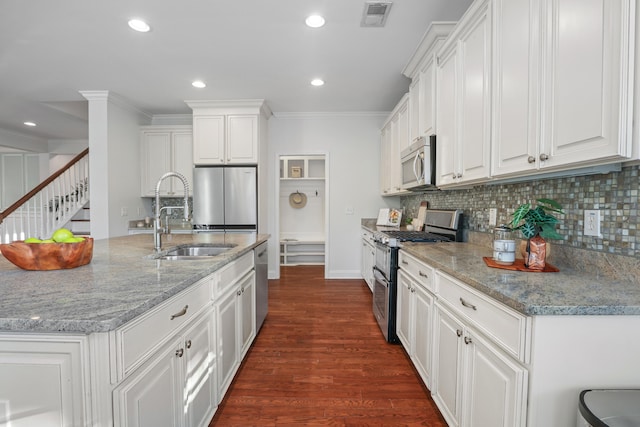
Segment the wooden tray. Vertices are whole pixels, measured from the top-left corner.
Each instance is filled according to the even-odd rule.
[[[71,269],[90,263],[93,255],[93,238],[87,236],[84,241],[75,243],[25,243],[22,241],[17,241],[7,244],[0,244],[0,251],[5,258],[12,263],[22,269],[27,270],[48,270]]]
[[[490,257],[482,257],[487,266],[494,268],[517,271],[536,272],[559,272],[560,270],[556,267],[547,263],[546,264],[544,270],[532,270],[524,266],[524,260],[519,258],[515,260],[513,264],[509,265],[500,264],[496,262]]]

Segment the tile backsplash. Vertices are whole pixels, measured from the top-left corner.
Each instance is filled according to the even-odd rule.
[[[420,202],[427,200],[431,209],[464,209],[464,227],[467,231],[491,233],[494,226],[489,226],[489,208],[497,208],[497,224],[510,222],[513,211],[520,205],[528,202],[535,203],[535,199],[546,198],[557,200],[563,207],[564,214],[558,216],[560,220],[557,230],[564,237],[564,241],[552,241],[551,243],[575,248],[592,250],[611,254],[640,257],[640,234],[638,230],[640,219],[638,212],[638,199],[640,183],[638,179],[640,165],[622,167],[620,172],[584,176],[543,179],[511,184],[481,185],[466,189],[419,193],[400,197],[405,217],[416,217]],[[601,210],[601,237],[583,236],[584,210]]]

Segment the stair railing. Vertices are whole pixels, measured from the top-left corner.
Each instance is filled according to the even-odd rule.
[[[66,165],[26,194],[16,202],[0,213],[0,243],[7,243],[17,240],[23,240],[28,237],[49,238],[54,230],[66,224],[89,200],[89,149],[87,148],[75,157]]]

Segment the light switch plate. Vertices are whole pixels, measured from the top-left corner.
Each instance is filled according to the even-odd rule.
[[[600,228],[601,215],[599,210],[584,210],[584,236],[590,236],[601,237]]]

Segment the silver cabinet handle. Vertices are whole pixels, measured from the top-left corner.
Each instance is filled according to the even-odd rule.
[[[175,314],[171,315],[170,320],[172,320],[178,317],[180,317],[186,314],[188,309],[188,305],[185,305],[183,309],[179,312]]]
[[[410,264],[405,260],[404,259],[400,262],[402,262],[402,264],[406,265]]]
[[[189,349],[190,349],[192,345],[192,341],[191,340],[187,340],[185,344],[186,348]]]
[[[175,355],[178,357],[182,357],[184,353],[184,349],[180,348],[181,349],[176,350]]]
[[[467,302],[462,298],[460,298],[460,300],[461,304],[465,307],[470,308],[474,310],[477,310],[477,307],[474,305]]]
[[[539,157],[541,161],[545,161],[549,159],[549,156],[547,154],[543,153],[539,155]]]
[[[469,337],[465,337],[464,340],[465,344],[467,344],[467,345],[471,343],[472,343],[472,339]]]
[[[426,278],[429,278],[429,276],[421,271],[419,271],[419,276]]]
[[[534,156],[529,156],[527,159],[528,163],[533,164],[531,163],[535,163],[536,160]]]
[[[460,337],[462,336],[462,330],[458,329],[456,331],[457,336]]]

